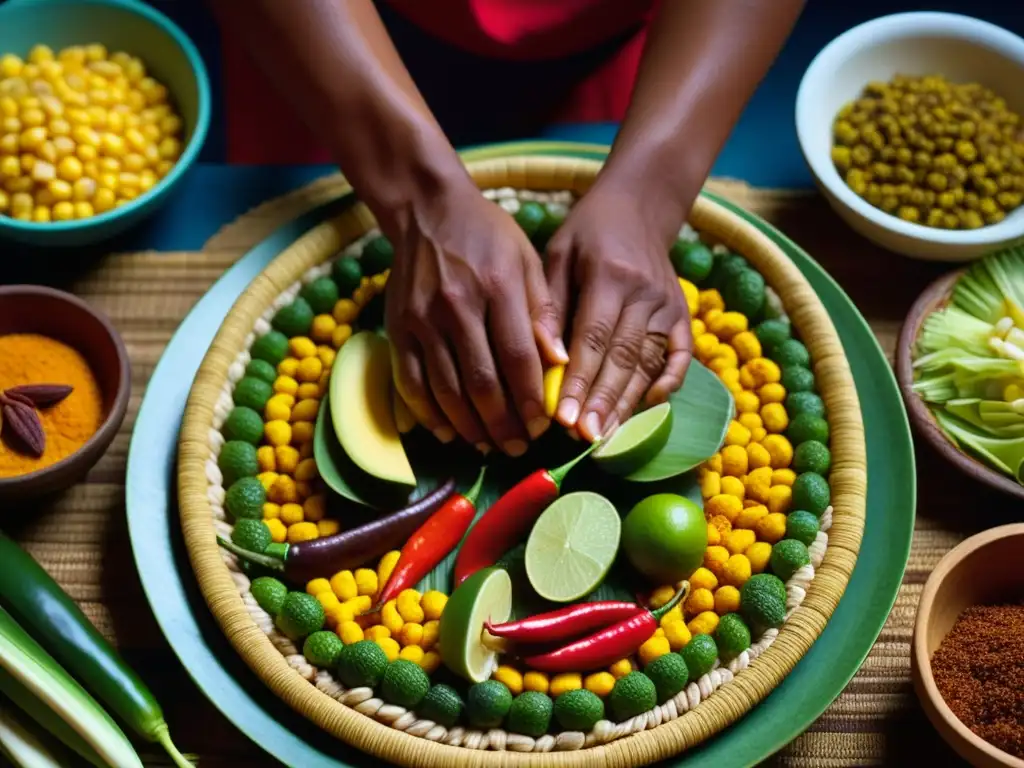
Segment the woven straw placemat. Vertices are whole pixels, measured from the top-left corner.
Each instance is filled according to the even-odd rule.
[[[160,635],[145,602],[132,561],[125,524],[123,485],[129,438],[145,386],[162,351],[186,313],[228,266],[282,223],[330,198],[337,182],[327,179],[259,207],[223,229],[198,253],[138,253],[107,257],[84,278],[65,286],[108,314],[126,341],[133,363],[133,397],[121,433],[85,482],[45,508],[5,514],[4,526],[58,579],[105,634],[114,639],[160,696],[180,747],[200,755],[202,766],[258,766],[274,764],[219,716],[187,679]],[[911,558],[896,604],[879,639],[858,675],[824,715],[770,763],[791,766],[901,765],[930,759],[954,766],[957,760],[929,726],[915,701],[909,675],[909,643],[916,602],[928,573],[946,551],[975,530],[1013,519],[1012,501],[985,491],[950,471],[925,448],[918,457],[919,507]],[[712,182],[711,188],[776,225],[823,264],[855,300],[891,359],[900,321],[917,294],[943,268],[902,259],[873,248],[847,230],[816,195],[755,189],[733,182]]]

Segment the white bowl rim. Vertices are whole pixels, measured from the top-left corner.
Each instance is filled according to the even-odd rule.
[[[1024,38],[994,24],[969,16],[951,13],[925,11],[897,13],[877,18],[851,28],[834,39],[815,56],[801,80],[796,99],[795,117],[798,141],[806,161],[818,181],[846,207],[879,227],[912,239],[940,244],[969,246],[1002,243],[1024,236],[1024,220],[1019,215],[995,224],[972,230],[944,230],[904,221],[873,206],[854,193],[836,172],[828,153],[812,153],[807,151],[811,134],[819,124],[810,93],[812,85],[827,77],[855,50],[895,39],[935,35],[977,43],[1017,62],[1024,73]]]

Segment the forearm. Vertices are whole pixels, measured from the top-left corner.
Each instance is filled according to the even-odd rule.
[[[257,60],[300,115],[333,154],[352,185],[380,219],[394,218],[421,199],[431,199],[442,186],[464,183],[467,177],[457,156],[415,86],[393,46],[371,0],[210,0],[221,22],[241,36]]]
[[[647,199],[642,201],[646,209],[657,211],[667,234],[683,220],[741,112],[778,53],[804,5],[805,0],[665,0],[650,31],[631,104],[598,185],[616,186]]]

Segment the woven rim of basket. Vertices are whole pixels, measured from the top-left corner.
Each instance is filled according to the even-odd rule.
[[[376,224],[363,204],[311,229],[282,252],[252,283],[232,307],[202,362],[188,399],[179,442],[179,504],[185,542],[202,594],[229,641],[249,666],[276,695],[327,732],[376,757],[406,766],[443,766],[496,765],[581,767],[643,765],[675,755],[723,730],[759,703],[783,680],[819,636],[841,598],[856,562],[866,514],[866,449],[861,413],[853,377],[832,320],[802,273],[769,238],[741,218],[706,198],[697,199],[688,223],[746,257],[780,296],[786,311],[811,354],[818,387],[829,412],[833,462],[830,475],[833,515],[826,555],[799,608],[792,613],[773,644],[745,670],[694,709],[665,724],[604,745],[569,752],[523,753],[467,750],[433,742],[393,729],[338,702],[298,675],[250,616],[217,546],[205,471],[214,406],[231,366],[258,318],[277,297],[312,267],[329,258]],[[597,161],[550,157],[510,157],[467,164],[472,176],[481,189],[506,187],[584,193],[602,166]]]

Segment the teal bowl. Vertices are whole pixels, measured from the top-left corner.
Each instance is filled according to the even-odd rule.
[[[157,210],[195,161],[207,134],[210,120],[211,100],[208,74],[196,47],[180,28],[164,15],[137,0],[0,0],[0,54],[9,53],[26,56],[32,46],[43,43],[55,50],[77,44],[102,43],[111,51],[122,50],[137,56],[145,63],[148,72],[166,86],[184,124],[183,153],[171,172],[150,190],[129,203],[87,219],[46,223],[24,222],[0,215],[0,239],[46,248],[83,246],[106,240],[136,224]]]

